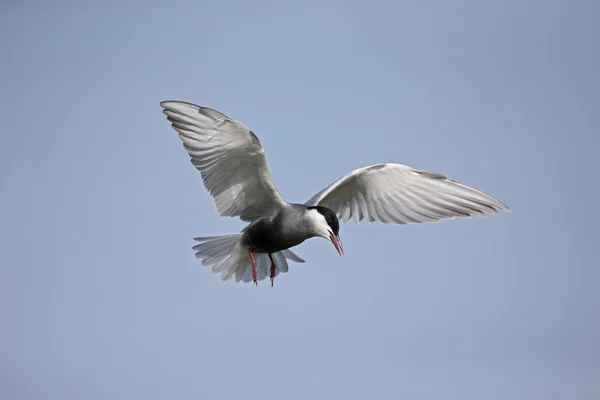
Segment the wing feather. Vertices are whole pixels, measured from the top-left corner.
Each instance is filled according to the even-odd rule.
[[[210,192],[218,212],[224,216],[238,216],[245,221],[251,221],[263,216],[273,215],[286,204],[274,183],[268,168],[264,151],[257,137],[241,122],[234,120],[215,110],[180,101],[165,101],[160,103],[164,113],[172,125],[173,129],[177,131],[185,149],[191,157],[191,162],[200,172],[206,189]]]
[[[511,212],[510,208],[497,199],[478,189],[450,179],[439,173],[416,169],[405,165],[389,163],[370,166],[352,171],[318,193],[305,204],[309,206],[321,205],[332,209],[345,223],[352,218],[357,223],[363,220],[402,224],[412,223],[437,222],[442,219],[451,219],[457,217],[483,216],[487,214],[498,215],[498,211]]]

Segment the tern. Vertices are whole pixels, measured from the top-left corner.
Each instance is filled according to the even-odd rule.
[[[177,132],[195,168],[199,170],[205,187],[211,195],[220,216],[238,217],[249,224],[239,233],[195,238],[200,243],[193,247],[196,257],[224,280],[256,283],[269,277],[272,285],[277,274],[288,272],[288,260],[303,263],[303,259],[289,249],[310,238],[319,237],[329,240],[341,256],[345,253],[339,234],[339,220],[346,222],[352,218],[357,224],[362,220],[401,224],[432,222],[459,217],[498,215],[500,211],[511,212],[505,204],[481,190],[448,178],[442,174],[395,163],[378,164],[357,169],[340,178],[302,204],[289,203],[282,196],[275,185],[268,167],[264,150],[257,136],[246,125],[213,109],[181,101],[166,101],[159,103],[172,127]]]

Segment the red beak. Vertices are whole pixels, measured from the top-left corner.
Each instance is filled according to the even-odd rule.
[[[344,253],[343,246],[340,238],[338,237],[340,236],[335,235],[331,232],[329,232],[330,237],[330,241],[332,242],[338,253],[341,257]]]

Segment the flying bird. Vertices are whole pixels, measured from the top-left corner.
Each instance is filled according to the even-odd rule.
[[[357,169],[340,178],[302,204],[288,203],[275,186],[269,170],[263,148],[257,136],[244,124],[212,109],[180,101],[165,101],[160,103],[164,113],[181,139],[194,167],[200,171],[204,185],[209,192],[220,215],[240,218],[249,223],[240,233],[194,238],[199,243],[193,247],[196,257],[226,280],[256,283],[269,277],[272,285],[277,274],[288,272],[288,260],[301,263],[305,261],[289,249],[313,237],[321,237],[330,241],[341,256],[345,252],[339,234],[339,221],[347,222],[351,218],[357,223],[363,220],[400,224],[432,222],[457,217],[483,216],[487,213],[497,215],[499,210],[511,212],[505,204],[480,190],[448,178],[441,174],[394,163],[378,164]]]

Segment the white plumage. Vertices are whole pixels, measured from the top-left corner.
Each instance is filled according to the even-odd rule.
[[[206,188],[212,196],[219,213],[224,216],[238,216],[245,221],[251,221],[262,216],[275,214],[286,203],[274,185],[260,140],[243,123],[231,119],[223,114],[211,109],[182,102],[167,101],[160,103],[173,128],[178,132],[186,150],[191,157],[192,164],[200,171]]]
[[[211,267],[212,271],[220,274],[223,280],[231,279],[236,282],[242,281],[246,283],[252,280],[252,272],[250,267],[250,261],[245,251],[241,249],[239,243],[243,233],[225,235],[208,237],[200,237],[193,239],[201,243],[192,247],[196,252],[196,258],[201,259],[203,265]],[[289,268],[286,259],[300,263],[306,262],[290,250],[286,249],[272,254],[277,266],[276,274],[288,272]],[[258,281],[264,280],[268,276],[270,264],[267,254],[259,254],[256,258],[258,273]]]
[[[447,178],[442,174],[416,169],[405,165],[389,163],[361,168],[353,171],[338,180],[311,198],[305,205],[321,205],[332,209],[345,223],[352,217],[356,223],[363,220],[403,224],[411,223],[436,222],[442,219],[457,217],[484,216],[486,212],[497,216],[498,210],[511,211],[506,205],[489,195],[477,189]]]

